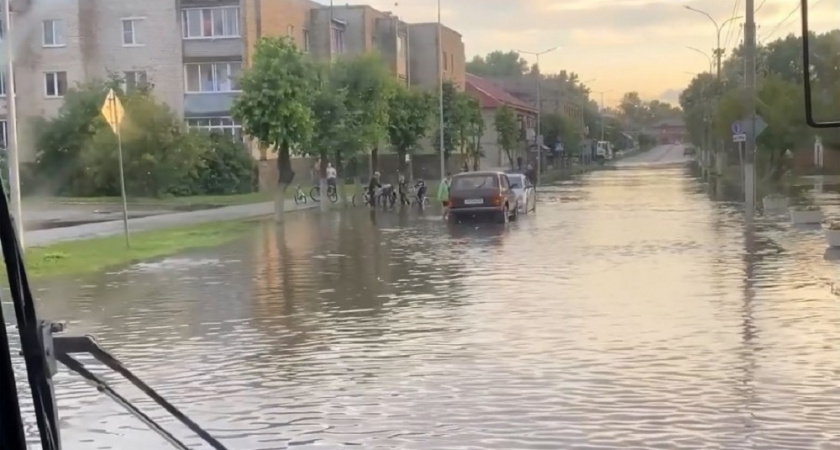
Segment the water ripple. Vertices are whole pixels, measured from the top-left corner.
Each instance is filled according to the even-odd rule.
[[[335,448],[468,449],[840,449],[835,417],[840,413],[838,342],[840,300],[832,293],[840,258],[827,253],[820,230],[794,228],[778,217],[759,220],[753,232],[746,231],[734,204],[712,202],[682,167],[638,168],[598,172],[578,180],[540,189],[544,200],[536,215],[504,228],[483,225],[450,229],[432,214],[418,219],[417,213],[370,216],[367,211],[294,215],[282,231],[264,223],[251,237],[218,250],[198,251],[71,283],[57,281],[40,287],[41,310],[49,317],[68,319],[73,332],[94,334],[133,369],[233,449]],[[63,371],[56,380],[66,446],[77,450],[166,448],[164,443],[90,387]],[[167,419],[163,422],[195,448],[202,448],[186,430]],[[97,369],[131,399],[141,398],[130,386]],[[155,418],[166,416],[145,399],[137,402]]]

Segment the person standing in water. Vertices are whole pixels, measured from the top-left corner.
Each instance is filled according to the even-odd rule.
[[[450,173],[447,173],[445,178],[441,182],[439,186],[437,195],[438,199],[441,203],[443,211],[442,215],[442,219],[445,220],[448,218],[449,210],[449,199],[450,187],[452,179]]]

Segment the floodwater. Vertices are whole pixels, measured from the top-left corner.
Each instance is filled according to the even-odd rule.
[[[91,333],[142,377],[232,449],[341,448],[388,449],[840,449],[840,357],[840,299],[832,292],[840,267],[840,256],[827,252],[819,228],[794,228],[783,218],[762,218],[748,230],[735,203],[713,202],[684,166],[635,167],[607,170],[542,190],[537,214],[507,226],[446,227],[438,216],[379,214],[374,218],[361,209],[335,214],[299,213],[291,216],[284,232],[264,223],[247,239],[216,250],[199,251],[87,279],[74,286],[62,282],[44,286],[38,294],[46,317],[66,319],[73,333]],[[166,443],[78,378],[62,371],[56,381],[66,448],[75,450],[168,448]],[[167,420],[166,425],[195,448],[206,448],[184,428]],[[138,403],[156,418],[166,415],[146,400]],[[115,385],[133,399],[141,396],[121,382]],[[839,196],[828,193],[821,200],[837,204]]]

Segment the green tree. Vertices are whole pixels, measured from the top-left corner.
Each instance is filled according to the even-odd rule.
[[[426,135],[430,128],[434,109],[434,100],[428,92],[413,90],[402,86],[395,90],[395,95],[390,99],[389,110],[388,137],[391,145],[397,153],[399,161],[399,172],[406,173],[405,157],[413,152],[420,140]]]
[[[467,72],[476,75],[486,77],[520,77],[529,71],[529,67],[528,62],[520,56],[518,52],[512,51],[507,52],[499,51],[493,51],[484,57],[476,56],[466,65]]]
[[[309,148],[317,152],[321,162],[320,170],[320,188],[322,192],[326,192],[326,170],[328,161],[332,159],[337,169],[341,167],[344,146],[348,137],[353,133],[347,126],[348,116],[346,105],[346,90],[337,85],[333,78],[328,65],[323,65],[318,72],[318,86],[312,102],[312,107],[314,123],[313,139]],[[324,210],[328,208],[330,202],[322,201],[321,206]],[[339,175],[344,175],[343,171],[339,171]],[[343,191],[339,197],[344,198]]]
[[[511,168],[514,168],[514,162],[513,151],[519,141],[520,127],[514,110],[506,105],[501,106],[503,107],[498,108],[495,115],[494,124],[498,138],[498,144],[505,153],[508,159]]]
[[[361,55],[343,58],[333,66],[333,81],[337,87],[345,92],[345,106],[347,113],[347,130],[345,151],[351,151],[353,155],[370,152],[371,171],[378,170],[378,147],[385,142],[388,136],[389,112],[390,101],[396,90],[396,83],[387,66],[377,53],[366,53]]]
[[[478,170],[480,165],[480,160],[483,155],[481,140],[484,134],[485,128],[485,123],[481,108],[478,100],[465,94],[465,103],[464,105],[466,118],[465,122],[466,126],[464,130],[464,140],[466,148],[465,156],[474,170]]]
[[[465,105],[464,94],[459,91],[452,82],[448,81],[443,84],[443,113],[444,157],[447,165],[454,149],[461,151],[464,137],[464,131],[467,127],[468,116],[467,113],[468,109]],[[436,151],[440,153],[440,112],[438,108],[437,114],[436,127],[433,138],[433,145]]]
[[[292,182],[295,175],[291,168],[291,151],[302,151],[302,147],[310,141],[313,132],[314,120],[311,106],[315,91],[312,84],[316,74],[313,66],[295,46],[290,38],[264,37],[257,42],[251,67],[242,73],[240,81],[242,92],[237,98],[232,108],[233,116],[242,123],[244,132],[255,139],[262,148],[269,148],[278,153],[277,164],[279,176],[279,191],[275,201],[275,214],[279,222],[283,220],[285,191]]]

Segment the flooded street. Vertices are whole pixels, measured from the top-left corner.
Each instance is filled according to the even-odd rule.
[[[438,215],[380,213],[374,218],[364,209],[328,214],[304,212],[291,215],[283,232],[263,223],[248,238],[217,250],[198,251],[69,284],[44,284],[38,294],[44,317],[67,320],[72,334],[93,334],[140,376],[232,449],[339,448],[354,446],[365,449],[677,449],[840,449],[840,360],[837,347],[840,325],[840,298],[832,294],[832,284],[839,280],[840,256],[827,253],[820,229],[796,229],[786,220],[760,219],[753,232],[745,231],[738,205],[712,202],[685,166],[633,167],[595,172],[572,182],[541,188],[537,214],[507,226],[446,227]],[[169,449],[166,443],[93,388],[63,370],[56,379],[66,449]],[[163,422],[196,448],[205,448],[186,430],[168,420]],[[167,415],[145,400],[140,402],[155,418]],[[134,399],[141,395],[120,381],[116,385]],[[825,206],[826,213],[838,214],[840,206]]]

